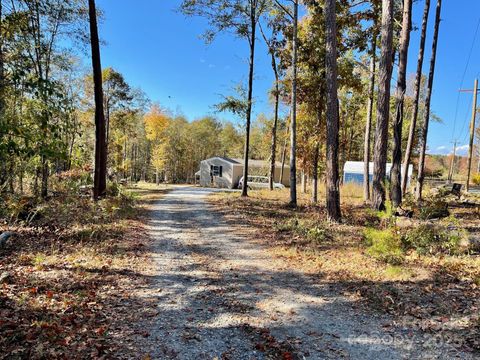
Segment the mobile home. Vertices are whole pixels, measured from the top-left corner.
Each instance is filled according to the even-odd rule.
[[[364,180],[364,162],[360,161],[347,161],[344,166],[343,179],[343,183],[348,183],[355,182],[353,183],[363,184]],[[370,162],[369,167],[369,180],[371,184],[373,180],[373,169],[374,167],[373,162]],[[409,184],[412,177],[413,169],[413,165],[410,165],[408,171],[408,182]],[[391,163],[387,163],[386,168],[386,172],[387,178],[389,178],[392,165]]]
[[[243,175],[244,163],[243,159],[233,159],[225,157],[212,157],[201,162],[199,174],[199,184],[204,187],[213,187],[234,189],[238,187],[239,182]],[[270,164],[268,161],[254,160],[249,160],[249,175],[254,175],[269,176],[270,170]],[[280,162],[276,162],[274,181],[289,187],[289,176],[290,170],[289,166],[285,165],[282,179],[280,179],[281,171],[282,166]]]

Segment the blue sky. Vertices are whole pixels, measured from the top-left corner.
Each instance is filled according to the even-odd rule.
[[[105,43],[102,49],[102,65],[113,67],[122,73],[132,85],[142,88],[152,100],[176,112],[181,112],[191,120],[214,112],[212,106],[220,101],[221,95],[231,93],[233,87],[241,81],[246,81],[248,72],[248,49],[244,41],[227,34],[219,36],[212,44],[207,45],[199,37],[207,26],[205,20],[198,18],[187,18],[176,10],[181,0],[97,0],[97,5],[105,12],[105,18],[100,26],[101,36]],[[428,146],[431,153],[449,153],[453,146],[451,142],[457,138],[464,154],[468,140],[468,123],[471,113],[471,94],[458,94],[465,69],[463,88],[472,88],[474,78],[480,76],[480,29],[474,42],[474,34],[480,21],[480,1],[466,0],[444,0],[432,105],[432,111],[443,120],[442,124],[433,123],[430,128]],[[256,100],[255,113],[272,111],[266,95],[273,81],[269,60],[265,46],[258,40],[254,95]],[[419,30],[412,32],[408,71],[414,74],[419,43]],[[428,73],[436,1],[432,1],[424,73]],[[419,1],[414,7],[414,24],[420,28],[424,1]],[[465,66],[473,42],[473,49],[469,65]],[[233,119],[226,114],[219,117]]]

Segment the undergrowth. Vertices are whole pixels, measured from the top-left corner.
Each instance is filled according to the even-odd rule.
[[[0,274],[7,274],[0,290],[0,346],[8,358],[115,358],[117,353],[130,351],[119,339],[125,339],[130,336],[128,327],[146,312],[153,311],[144,300],[129,298],[143,283],[143,273],[150,266],[147,249],[148,237],[139,218],[144,195],[138,198],[125,188],[114,184],[109,184],[109,195],[104,199],[95,203],[76,182],[60,181],[53,186],[49,198],[45,200],[24,196],[11,196],[3,207],[0,222],[0,232],[7,230],[13,231],[15,235],[1,250]]]
[[[405,257],[409,252],[413,251],[420,255],[461,255],[468,252],[468,234],[453,216],[441,220],[435,223],[420,223],[413,227],[401,228],[397,227],[396,222],[396,217],[387,211],[380,216],[383,225],[380,229],[369,227],[364,230],[364,237],[367,248],[367,253],[376,259],[389,264],[397,265],[402,263]]]
[[[368,245],[367,253],[373,257],[388,264],[397,265],[402,263],[404,259],[404,253],[402,247],[401,239],[398,233],[393,229],[384,229],[380,230],[371,228],[367,228],[364,232],[367,247]]]
[[[291,232],[297,235],[305,237],[309,242],[320,244],[328,241],[332,240],[332,236],[323,224],[315,223],[310,220],[300,219],[297,217],[287,219],[286,221],[279,221],[275,222],[274,226],[277,231],[282,232]]]

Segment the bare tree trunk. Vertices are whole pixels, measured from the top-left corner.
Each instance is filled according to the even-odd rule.
[[[403,166],[402,189],[402,193],[405,194],[407,189],[408,179],[408,171],[410,164],[411,156],[413,149],[414,139],[418,115],[421,81],[425,47],[428,18],[430,7],[430,0],[425,0],[425,6],[423,15],[421,35],[416,74],[414,88],[414,104],[412,116],[404,159]]]
[[[295,207],[297,204],[297,199],[296,178],[297,174],[296,167],[296,129],[297,107],[296,100],[297,102],[297,62],[298,40],[297,38],[298,34],[298,1],[294,0],[293,3],[294,10],[293,17],[293,51],[292,68],[293,72],[292,77],[292,94],[291,103],[292,109],[291,128],[290,137],[291,135],[290,148],[290,205]]]
[[[8,182],[9,186],[9,190],[11,194],[14,194],[15,189],[14,184],[14,158],[12,155],[11,158],[9,160],[9,178]]]
[[[254,66],[255,47],[256,35],[256,27],[257,23],[256,16],[256,3],[250,2],[250,22],[251,29],[250,46],[250,50],[249,73],[247,106],[246,119],[245,144],[244,155],[243,183],[242,188],[242,197],[248,196],[248,168],[249,152],[250,134],[251,118],[252,106],[253,88]]]
[[[263,38],[268,48],[271,59],[271,65],[275,78],[275,83],[274,96],[275,100],[274,109],[274,122],[272,126],[271,135],[271,149],[270,164],[269,185],[270,191],[273,191],[275,178],[276,160],[277,136],[278,118],[279,114],[280,92],[280,86],[279,75],[277,66],[276,51],[275,47],[265,34],[261,25],[261,23],[259,27]]]
[[[301,180],[302,192],[304,195],[307,191],[307,176],[305,170],[302,170],[301,176],[302,176]]]
[[[149,165],[151,162],[151,143],[149,142],[147,143],[146,154],[144,158],[143,171],[143,181],[145,182],[150,181],[149,172]],[[194,180],[195,178],[195,170],[193,171],[194,175]]]
[[[326,86],[327,84],[326,117],[327,138],[326,145],[326,201],[327,215],[330,221],[341,221],[340,196],[338,166],[339,127],[338,106],[337,81],[337,38],[336,15],[336,0],[326,0],[325,3],[326,66]]]
[[[33,181],[33,193],[36,195],[34,196],[38,196],[39,189],[39,181],[40,171],[39,167],[36,167],[35,171],[35,175]]]
[[[69,147],[68,159],[66,165],[66,169],[64,170],[68,171],[71,170],[72,163],[73,151],[75,143],[75,135],[76,129],[73,133],[72,138],[70,142]]]
[[[282,150],[281,166],[280,177],[280,181],[283,183],[284,174],[286,158],[287,147],[288,139],[288,125],[286,126],[285,137],[284,142]]]
[[[338,126],[339,132],[338,130],[339,138],[338,153],[337,159],[340,158],[340,160],[337,160],[337,164],[339,161],[338,176],[338,180],[339,186],[343,185],[343,178],[344,166],[343,161],[340,156],[344,156],[343,153],[344,145],[341,139],[343,139],[340,135],[340,128],[342,128],[342,121],[341,110],[340,101],[337,96],[337,112]],[[345,131],[343,131],[343,138],[345,137]],[[340,152],[341,148],[343,150]],[[344,116],[345,120],[346,116]]]
[[[131,153],[130,158],[131,156],[131,162],[130,160],[131,166],[131,170],[130,177],[132,182],[135,182],[135,163],[134,159],[135,155],[135,144],[132,144]]]
[[[379,84],[377,106],[377,119],[374,158],[373,195],[373,207],[378,210],[384,210],[386,194],[385,185],[387,154],[388,133],[390,98],[390,86],[392,71],[392,52],[393,30],[393,0],[382,0],[382,7],[381,44],[381,54],[379,64]]]
[[[425,174],[424,172],[426,151],[430,116],[430,107],[433,85],[435,71],[436,57],[439,30],[441,18],[441,10],[442,2],[441,0],[437,0],[435,23],[432,47],[432,52],[429,75],[425,106],[424,123],[423,123],[420,141],[421,141],[421,149],[418,168],[418,176],[415,197],[417,201],[421,201],[422,197],[423,186]]]
[[[321,121],[323,110],[323,95],[324,91],[323,86],[321,86],[319,102],[317,112],[317,125],[316,123],[317,137],[314,152],[312,173],[313,177],[312,186],[312,203],[316,204],[318,201],[318,168],[320,153],[320,135]]]
[[[3,36],[0,35],[0,131],[6,128],[4,113],[5,109],[5,101],[4,97],[5,93],[4,68],[4,61],[3,40]],[[4,191],[5,186],[6,176],[6,157],[4,152],[0,152],[0,193]],[[0,3],[0,34],[3,34],[3,5],[1,0]],[[1,137],[7,134],[0,133]]]
[[[348,119],[350,115],[348,111],[349,111],[347,102],[346,101],[344,114],[341,110],[341,106],[340,102],[338,107],[339,111],[339,129],[342,129],[340,140],[340,147],[339,174],[340,184],[343,185],[343,178],[344,168],[346,160],[347,137],[348,125]]]
[[[135,182],[139,181],[138,180],[138,176],[137,169],[138,171],[137,164],[137,160],[138,146],[139,145],[135,144],[133,146],[133,177]]]
[[[319,203],[318,202],[318,168],[320,153],[320,145],[318,141],[315,146],[313,159],[312,170],[312,177],[313,175],[312,184],[312,198],[311,200],[313,204]]]
[[[135,155],[134,159],[135,169],[135,181],[138,182],[139,180],[139,172],[138,161],[138,157],[139,147],[137,143],[135,146]]]
[[[42,156],[41,159],[41,197],[45,199],[48,195],[48,187],[49,169],[49,165],[46,156]]]
[[[95,104],[95,119],[96,133],[95,156],[94,192],[94,199],[98,200],[106,195],[107,156],[106,147],[106,131],[105,116],[103,106],[102,72],[98,31],[96,11],[95,0],[89,0],[89,9],[90,31],[91,40],[92,62],[94,82]]]
[[[272,56],[272,68],[274,72],[275,78],[275,103],[274,118],[274,122],[272,128],[271,158],[270,174],[269,185],[271,190],[273,190],[274,176],[275,178],[276,160],[277,136],[277,131],[279,111],[279,95],[280,97],[279,90],[280,92],[279,85],[279,77],[276,62],[275,55],[272,51],[271,58]],[[280,184],[282,179],[279,180]]]
[[[365,130],[364,149],[364,201],[366,202],[370,201],[370,168],[371,138],[371,131],[373,116],[374,99],[375,91],[375,83],[376,75],[375,77],[376,65],[376,49],[377,35],[375,31],[372,37],[371,51],[370,68],[370,80],[369,95],[367,111],[367,117]]]
[[[127,151],[128,151],[127,148],[128,148],[127,144],[127,140],[126,137],[124,141],[123,154],[123,178],[126,179],[128,174],[127,163],[127,156],[128,158]]]
[[[404,0],[402,31],[401,35],[399,51],[399,64],[397,84],[396,95],[396,107],[395,120],[393,128],[393,136],[394,140],[393,147],[392,166],[390,175],[391,185],[390,195],[393,208],[396,208],[401,205],[402,200],[401,177],[402,145],[402,134],[404,111],[404,98],[406,90],[406,80],[408,56],[408,52],[410,40],[410,35],[412,23],[411,17],[412,13],[412,0]]]
[[[350,134],[349,138],[348,143],[347,159],[350,160],[352,159],[353,146],[354,140],[353,142],[355,135],[354,126],[356,119],[356,112],[354,112],[352,116],[352,125],[350,128]],[[343,169],[342,171],[342,178],[343,176]]]
[[[21,195],[24,195],[24,170],[22,166],[19,173],[19,190]]]
[[[110,138],[110,108],[109,103],[110,103],[109,99],[106,99],[105,102],[105,114],[106,132],[106,150],[108,155],[108,150]]]

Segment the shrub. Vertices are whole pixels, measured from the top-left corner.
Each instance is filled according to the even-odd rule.
[[[480,185],[480,173],[476,173],[478,174],[473,175],[472,180],[475,185]]]
[[[386,200],[385,205],[385,210],[383,211],[369,210],[370,214],[379,220],[382,227],[386,229],[386,228],[390,228],[395,226],[396,222],[396,211],[392,206],[391,202]]]
[[[331,235],[329,234],[325,228],[319,226],[315,226],[308,229],[306,234],[308,239],[313,242],[320,243],[327,241],[331,239]]]
[[[91,184],[91,176],[90,169],[86,168],[87,169],[74,169],[56,174],[51,179],[51,189],[53,193],[62,194],[78,194],[81,187]]]
[[[443,229],[428,224],[424,224],[410,230],[402,236],[402,243],[405,249],[413,249],[421,255],[443,253],[454,254],[458,253],[461,243],[463,239],[463,235],[461,231],[451,231]]]
[[[378,260],[394,265],[397,265],[402,263],[404,259],[404,255],[402,247],[402,243],[398,234],[391,228],[384,230],[379,230],[371,228],[367,228],[364,233],[365,239],[368,246],[367,253]]]
[[[107,195],[110,196],[114,197],[118,196],[121,192],[121,185],[120,185],[116,182],[110,181],[112,182],[108,182],[107,187]]]
[[[438,197],[433,197],[423,201],[421,205],[418,209],[418,217],[423,220],[435,219],[448,217],[450,214],[448,209],[448,205],[442,198]]]
[[[448,209],[448,203],[444,199],[446,194],[442,192],[432,196],[426,197],[419,204],[409,193],[405,196],[402,207],[406,209],[412,209],[416,217],[422,220],[426,220],[443,218],[447,217],[451,214]]]
[[[118,191],[117,195],[112,197],[108,197],[102,201],[102,206],[104,210],[109,216],[116,217],[128,217],[133,215],[135,211],[136,200],[136,196],[131,192],[127,191],[122,187],[118,187]]]
[[[427,225],[422,225],[410,230],[402,236],[402,243],[405,249],[412,249],[416,250],[420,254],[425,254],[435,252],[434,250],[441,241],[439,235],[433,226]]]
[[[9,223],[15,223],[19,221],[27,220],[32,210],[36,207],[37,203],[37,199],[30,197],[14,195],[8,195],[0,199],[0,202],[4,201],[0,209],[0,219],[4,219]]]
[[[323,227],[317,223],[301,220],[295,217],[296,218],[291,218],[285,221],[275,223],[275,229],[280,232],[292,232],[296,234],[304,237],[308,240],[312,242],[320,243],[326,241],[331,240],[331,234]]]
[[[285,221],[275,222],[274,226],[277,232],[289,232],[296,231],[299,225],[299,222],[297,218],[291,218]]]

